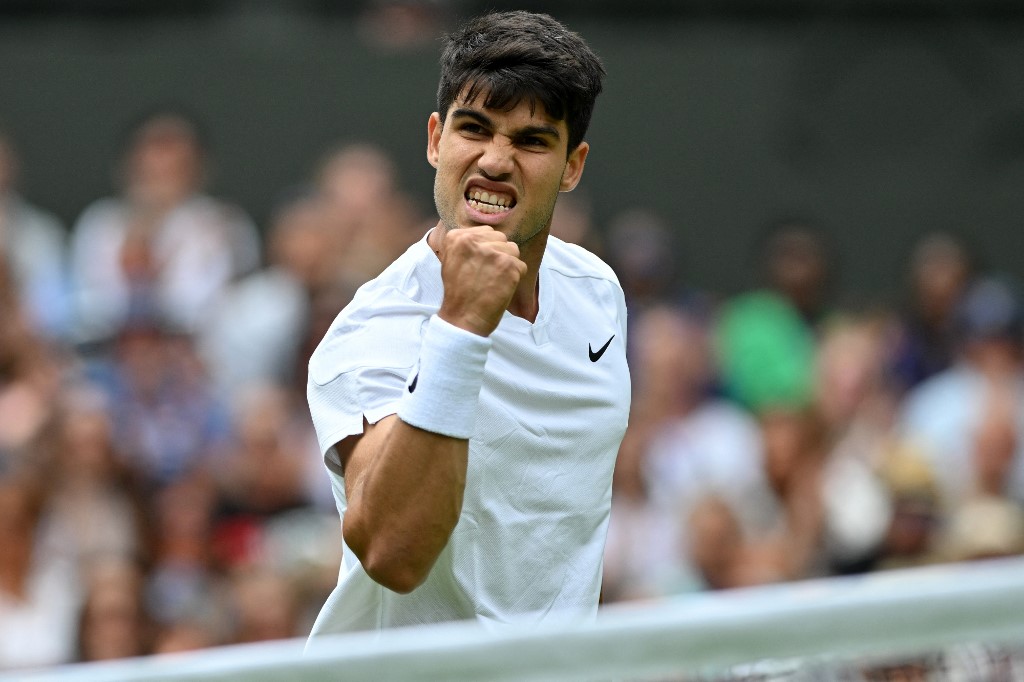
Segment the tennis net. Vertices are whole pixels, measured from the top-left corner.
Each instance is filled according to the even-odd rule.
[[[655,603],[606,607],[594,623],[570,629],[549,627],[487,631],[472,623],[455,623],[318,639],[304,654],[302,640],[227,647],[188,654],[133,659],[105,664],[73,665],[0,679],[57,682],[198,681],[367,680],[523,681],[532,680],[726,681],[941,680],[992,682],[1024,680],[1024,559],[1004,559],[966,564],[955,564],[678,597]]]

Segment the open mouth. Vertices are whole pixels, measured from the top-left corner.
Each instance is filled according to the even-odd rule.
[[[511,196],[488,192],[477,189],[471,189],[465,196],[466,200],[472,208],[482,213],[491,214],[496,214],[509,211],[515,204],[515,200]]]

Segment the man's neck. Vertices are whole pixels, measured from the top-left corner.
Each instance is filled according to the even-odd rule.
[[[539,311],[539,275],[540,267],[546,247],[549,231],[545,230],[532,237],[526,244],[520,245],[520,257],[527,265],[527,270],[522,277],[510,303],[508,310],[511,314],[525,319],[532,323],[536,321]]]

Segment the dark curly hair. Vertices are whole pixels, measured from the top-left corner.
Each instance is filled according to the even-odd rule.
[[[581,37],[548,15],[523,11],[486,14],[470,20],[448,36],[440,59],[441,73],[437,96],[438,110],[444,118],[455,99],[461,95],[470,103],[483,94],[485,108],[509,110],[525,100],[529,102],[532,110],[539,102],[550,117],[566,122],[568,130],[568,151],[574,150],[584,139],[605,72],[599,59]]]

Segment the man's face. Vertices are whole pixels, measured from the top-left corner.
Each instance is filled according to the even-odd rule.
[[[136,199],[144,203],[160,206],[173,205],[187,197],[201,184],[202,168],[202,152],[195,139],[188,133],[182,131],[174,121],[158,121],[151,124],[142,132],[129,151],[127,162],[129,193]]]
[[[446,230],[487,224],[521,246],[548,228],[558,193],[571,190],[579,181],[589,147],[584,142],[567,155],[568,132],[565,122],[551,119],[539,103],[532,112],[528,100],[507,111],[484,108],[481,103],[487,99],[484,93],[471,103],[457,98],[443,120],[438,112],[432,114],[428,123],[428,160],[436,169],[434,196],[438,214]]]

